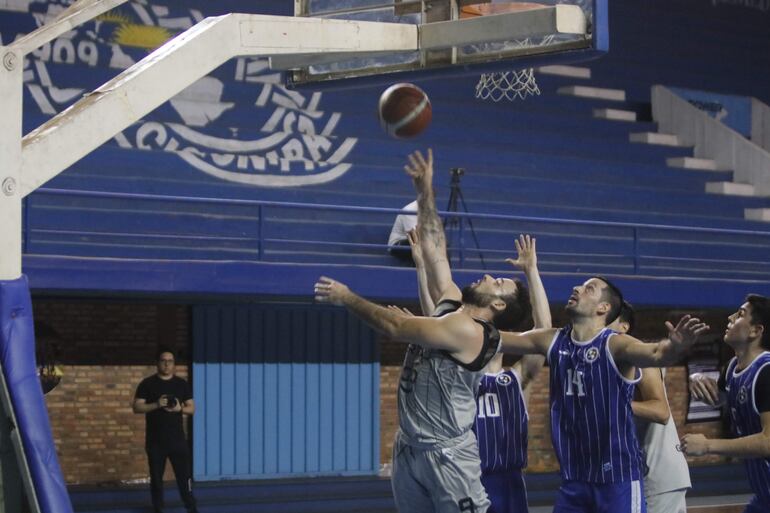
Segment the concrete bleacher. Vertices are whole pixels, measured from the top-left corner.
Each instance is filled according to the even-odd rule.
[[[720,278],[738,277],[766,283],[770,224],[743,219],[745,210],[770,207],[770,199],[706,193],[710,183],[732,181],[730,170],[704,171],[671,168],[669,162],[693,156],[692,149],[676,145],[642,144],[632,135],[657,132],[650,118],[649,87],[657,81],[666,83],[665,70],[690,85],[704,78],[703,55],[693,55],[694,69],[673,70],[678,56],[659,54],[654,66],[647,66],[649,47],[626,34],[638,10],[623,6],[614,10],[613,46],[620,49],[591,64],[592,79],[545,74],[536,75],[543,95],[514,103],[490,103],[473,100],[474,78],[420,83],[432,98],[434,122],[427,132],[415,140],[401,141],[387,137],[377,123],[375,109],[380,87],[319,93],[307,90],[288,92],[273,85],[267,74],[250,81],[234,80],[236,66],[232,61],[209,75],[224,86],[218,95],[205,90],[189,90],[179,97],[201,109],[201,126],[187,126],[209,142],[204,158],[229,160],[246,155],[234,142],[255,141],[272,148],[275,162],[268,170],[247,169],[243,174],[296,175],[317,173],[340,163],[351,168],[334,181],[302,187],[251,186],[214,177],[186,164],[179,153],[163,150],[172,136],[183,146],[189,142],[173,128],[183,124],[179,108],[167,102],[136,125],[157,124],[169,137],[142,139],[151,149],[139,149],[137,126],[124,132],[124,140],[112,140],[26,199],[25,211],[25,254],[31,270],[39,266],[52,271],[64,258],[82,260],[84,269],[104,259],[144,261],[147,268],[181,260],[225,267],[229,262],[294,264],[398,267],[384,248],[396,210],[413,199],[412,187],[402,169],[407,153],[432,146],[436,156],[435,180],[439,209],[448,205],[450,167],[463,167],[462,191],[470,213],[482,215],[472,220],[486,262],[482,262],[464,223],[462,258],[455,252],[457,269],[505,271],[512,238],[525,230],[539,237],[542,270],[558,274],[601,272],[630,277]],[[39,103],[42,94],[58,109],[57,98],[92,89],[115,75],[107,38],[97,42],[98,58],[49,59],[29,69],[30,82],[42,88],[25,88],[25,130],[36,127],[51,115]],[[344,142],[353,147],[340,162],[326,163],[327,153],[312,160],[312,144],[335,148]],[[5,33],[35,26],[27,13],[7,13],[0,22]],[[661,39],[686,13],[678,8],[650,30]],[[735,29],[728,22],[714,21],[700,25],[700,31]],[[735,39],[723,44],[725,54],[747,47],[748,41]],[[616,121],[596,116],[609,111],[628,114],[633,121]],[[69,38],[75,49],[92,39],[80,30]],[[56,280],[32,281],[41,287],[60,288]],[[311,209],[276,203],[317,204]],[[297,144],[287,151],[279,142],[292,140]],[[106,38],[113,28],[108,21],[101,28]],[[300,151],[306,160],[291,157],[292,151]]]

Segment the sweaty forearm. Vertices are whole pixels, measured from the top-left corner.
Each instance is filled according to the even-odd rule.
[[[424,256],[427,261],[432,261],[437,254],[444,258],[444,249],[446,244],[443,226],[438,214],[435,203],[435,199],[433,189],[431,184],[426,184],[422,188],[418,196],[418,225],[419,235],[423,244]]]
[[[532,307],[532,315],[534,324],[534,328],[548,328],[552,327],[552,322],[550,308],[547,296],[537,267],[534,267],[525,269],[525,274],[529,287],[530,302]]]
[[[423,316],[432,316],[435,306],[428,283],[427,272],[422,264],[416,267],[418,286],[418,295]]]
[[[770,436],[761,433],[733,439],[709,439],[707,442],[707,454],[713,454],[723,456],[743,458],[766,458],[770,457]]]
[[[344,304],[347,309],[374,329],[390,337],[394,337],[397,333],[397,329],[404,317],[404,315],[392,311],[388,309],[375,304],[359,296],[352,292],[348,292],[344,299]]]

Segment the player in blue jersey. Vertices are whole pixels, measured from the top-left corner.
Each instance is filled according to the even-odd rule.
[[[685,315],[675,326],[667,321],[668,338],[658,343],[644,343],[628,335],[618,334],[607,327],[619,314],[623,300],[620,291],[604,277],[593,277],[574,288],[565,308],[571,323],[561,329],[540,329],[521,334],[501,332],[503,352],[515,354],[539,354],[546,357],[550,368],[550,404],[552,441],[561,468],[562,482],[554,509],[555,513],[637,513],[646,511],[642,487],[642,464],[631,407],[635,385],[640,379],[640,368],[665,366],[675,363],[708,327],[697,319]]]
[[[526,488],[522,473],[527,463],[528,433],[528,416],[525,396],[529,385],[543,366],[544,358],[539,355],[527,355],[521,358],[509,369],[503,369],[503,354],[498,354],[488,364],[477,394],[477,412],[474,430],[478,443],[481,462],[481,481],[490,499],[489,513],[526,513],[528,509]],[[518,258],[506,260],[524,273],[527,279],[535,329],[551,327],[551,313],[546,293],[537,266],[536,239],[527,235],[521,235],[515,243]],[[418,291],[423,314],[430,314],[434,307],[428,289],[421,245],[416,230],[407,233],[418,276]]]
[[[529,386],[544,365],[544,357],[540,355],[524,355],[510,369],[503,369],[503,353],[491,360],[479,387],[478,398],[478,409],[474,430],[479,446],[483,484],[491,502],[490,513],[526,513],[528,509],[526,487],[522,472],[527,464],[528,434],[528,414],[526,405]],[[517,260],[506,260],[525,273],[529,287],[533,319],[535,328],[551,328],[551,315],[548,299],[537,269],[536,240],[527,235],[516,240]]]
[[[691,375],[691,391],[695,397],[713,405],[725,403],[729,410],[734,439],[710,439],[700,434],[688,434],[681,439],[682,447],[687,454],[695,456],[711,454],[743,458],[751,488],[755,495],[743,513],[767,513],[770,509],[770,298],[753,294],[748,296],[738,310],[729,317],[723,341],[735,351],[736,356],[729,362],[723,380],[724,397],[720,397],[719,386],[714,380],[701,375]]]
[[[648,513],[686,513],[686,494],[691,485],[688,466],[685,458],[679,447],[679,438],[673,418],[670,411],[663,378],[665,369],[651,368],[643,368],[641,381],[637,385],[636,396],[631,406],[636,419],[638,437],[645,463],[644,494],[647,504]],[[609,327],[619,333],[630,333],[634,327],[634,308],[624,300],[619,316]]]

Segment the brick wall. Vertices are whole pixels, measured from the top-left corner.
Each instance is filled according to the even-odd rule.
[[[143,378],[155,372],[153,360],[158,345],[169,345],[180,351],[178,375],[187,378],[186,352],[189,346],[190,311],[186,306],[113,301],[34,298],[35,319],[52,327],[61,336],[60,361],[65,376],[59,386],[46,396],[58,453],[66,480],[71,484],[91,484],[147,479],[146,461],[143,449],[144,418],[131,412],[130,407],[136,385]],[[403,344],[383,342],[381,352],[381,463],[390,463],[393,438],[397,425],[396,390],[405,348]],[[557,466],[551,446],[548,422],[548,374],[545,368],[531,387],[530,414],[530,472],[556,471]],[[720,436],[723,430],[720,422],[684,425],[687,402],[684,367],[675,367],[669,370],[666,380],[672,410],[680,432],[702,432],[710,436]],[[663,335],[662,325],[667,316],[678,317],[678,312],[646,310],[639,313],[637,335],[643,338],[655,338]],[[727,312],[698,312],[706,318],[717,334],[723,329]],[[718,458],[694,458],[693,464],[713,463]],[[565,320],[554,311],[554,324],[561,325]]]
[[[530,387],[528,409],[530,418],[529,431],[529,472],[549,472],[558,470],[558,464],[551,445],[548,396],[548,369],[544,368]],[[398,425],[396,402],[397,384],[405,349],[402,343],[383,342],[381,354],[381,463],[386,464],[390,463],[394,435]],[[687,371],[684,365],[668,369],[665,382],[672,412],[680,435],[690,432],[699,432],[711,437],[727,436],[721,422],[685,424],[688,399],[686,380]],[[684,312],[656,309],[638,309],[636,322],[635,335],[641,339],[656,340],[665,336],[664,322],[677,320]],[[721,333],[726,325],[726,317],[730,312],[719,310],[688,312],[699,316],[711,325],[712,333]],[[691,465],[718,463],[727,460],[713,456],[688,459]],[[562,326],[566,321],[560,308],[553,311],[554,326]],[[415,305],[406,305],[411,309]]]
[[[160,345],[173,347],[179,352],[177,374],[187,378],[186,354],[189,337],[189,313],[187,307],[128,302],[37,299],[33,300],[35,319],[54,329],[60,336],[59,359],[64,375],[59,385],[46,396],[57,451],[66,481],[71,484],[92,484],[146,479],[148,475],[144,445],[144,416],[132,414],[131,406],[136,385],[145,377],[155,372],[155,352]]]

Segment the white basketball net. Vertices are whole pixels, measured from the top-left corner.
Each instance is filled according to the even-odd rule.
[[[475,95],[477,99],[499,102],[504,99],[511,101],[518,99],[524,100],[529,96],[536,96],[541,94],[532,68],[482,74],[476,86]],[[516,42],[516,46],[525,47],[533,46],[532,41],[528,38]],[[547,36],[539,45],[548,44],[554,36]]]
[[[533,67],[528,69],[482,74],[476,86],[476,90],[475,95],[477,99],[486,100],[490,100],[496,102],[506,99],[511,102],[518,98],[524,100],[528,96],[540,95],[540,91],[535,78]]]

